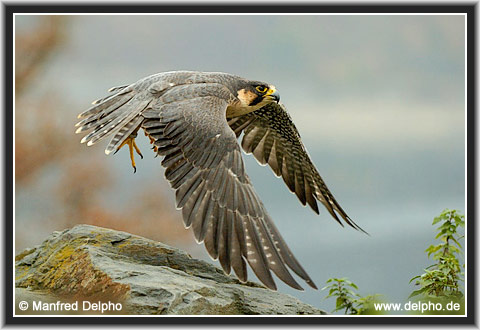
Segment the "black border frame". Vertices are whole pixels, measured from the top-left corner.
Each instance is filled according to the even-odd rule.
[[[342,5],[301,3],[295,4],[227,4],[211,4],[155,5],[140,3],[133,5],[112,5],[104,3],[93,5],[87,5],[76,3],[59,5],[3,4],[4,38],[4,121],[4,183],[4,244],[5,276],[3,301],[5,308],[3,309],[5,324],[12,325],[29,324],[62,325],[95,324],[113,325],[128,324],[182,325],[187,324],[203,325],[207,324],[228,325],[263,324],[287,325],[356,324],[394,325],[409,324],[440,325],[476,325],[476,272],[475,219],[476,211],[474,186],[476,177],[475,131],[476,87],[476,3],[460,3],[458,4],[433,4],[429,3],[402,5],[397,3],[383,4]],[[453,316],[442,317],[428,316],[350,317],[294,316],[278,318],[262,316],[249,317],[245,316],[209,317],[96,317],[57,317],[13,316],[12,273],[14,268],[11,258],[13,251],[13,160],[13,140],[13,32],[13,15],[24,13],[79,13],[242,13],[370,13],[467,13],[467,170],[466,176],[467,190],[467,229],[470,234],[467,245],[469,260],[467,264],[468,274],[467,284],[469,289],[468,296],[467,317]]]

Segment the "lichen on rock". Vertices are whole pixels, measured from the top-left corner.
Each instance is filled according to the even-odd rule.
[[[108,301],[122,303],[122,314],[164,314],[187,315],[276,314],[326,314],[323,311],[304,303],[293,297],[269,290],[258,284],[251,282],[243,284],[236,279],[225,274],[218,268],[207,262],[195,259],[184,252],[161,243],[127,233],[88,225],[79,225],[68,230],[52,233],[40,246],[22,251],[16,256],[15,272],[16,296],[17,300],[40,296],[50,301],[60,300],[64,301]]]

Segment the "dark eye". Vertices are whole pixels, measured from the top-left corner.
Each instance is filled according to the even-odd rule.
[[[264,86],[258,86],[257,85],[256,90],[261,93],[265,93],[266,92],[268,88]]]

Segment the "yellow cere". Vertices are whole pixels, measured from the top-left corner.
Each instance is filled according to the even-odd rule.
[[[266,94],[267,96],[272,94],[276,92],[276,91],[275,87],[272,86]]]

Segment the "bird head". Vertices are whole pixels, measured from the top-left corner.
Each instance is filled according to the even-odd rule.
[[[266,83],[255,81],[248,83],[240,89],[239,89],[237,93],[237,97],[240,101],[243,106],[246,107],[254,108],[254,110],[258,109],[269,103],[274,102],[279,102],[280,96],[275,87]]]

